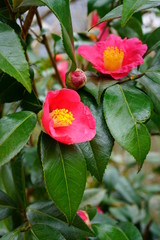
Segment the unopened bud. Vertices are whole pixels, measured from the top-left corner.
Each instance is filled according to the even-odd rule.
[[[88,226],[89,227],[91,227],[91,223],[88,215],[87,212],[80,210],[78,210],[77,213],[81,218]]]
[[[72,72],[69,73],[67,77],[66,83],[67,87],[73,89],[77,90],[81,88],[86,84],[87,80],[85,73],[80,69],[77,68],[76,71]]]

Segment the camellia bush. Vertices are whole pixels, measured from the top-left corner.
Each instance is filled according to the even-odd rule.
[[[87,239],[98,240],[160,240],[160,204],[156,205],[160,200],[158,184],[150,182],[150,178],[143,171],[143,164],[145,160],[151,170],[154,161],[149,160],[151,144],[151,135],[160,135],[160,28],[151,27],[144,30],[143,18],[145,14],[153,13],[158,15],[160,11],[160,0],[97,0],[79,1],[88,11],[88,17],[87,30],[82,32],[73,32],[70,8],[76,1],[62,0],[1,0],[0,6],[0,157],[0,235],[2,240],[45,240],[83,240]],[[128,165],[122,168],[121,164],[115,161],[113,146],[116,142],[127,152]],[[55,16],[61,27],[61,36],[56,31],[45,29],[43,20],[48,15]],[[86,18],[82,10],[81,19]],[[145,187],[145,180],[151,185]],[[47,9],[47,13],[43,14],[42,9]],[[160,171],[157,166],[156,173]],[[37,54],[37,43],[39,50]]]

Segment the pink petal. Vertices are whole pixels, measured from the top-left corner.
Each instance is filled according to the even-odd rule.
[[[42,123],[45,130],[51,137],[60,142],[67,144],[71,144],[83,142],[91,140],[95,135],[96,133],[95,127],[96,125],[95,120],[89,108],[82,103],[80,102],[80,98],[77,92],[73,90],[67,89],[60,89],[62,90],[51,91],[47,94],[43,110]],[[72,112],[73,116],[76,119],[72,121],[72,125],[71,125],[64,127],[60,127],[54,128],[53,120],[49,115],[52,111],[57,108],[60,109],[64,108],[67,109]]]
[[[127,76],[130,71],[134,68],[142,64],[143,64],[144,61],[142,57],[147,50],[147,45],[142,43],[139,39],[135,38],[127,39],[128,38],[122,39],[118,36],[111,34],[107,39],[106,41],[100,41],[94,45],[93,46],[89,46],[83,45],[78,48],[78,53],[80,54],[89,61],[93,64],[93,67],[103,74],[109,74],[115,79],[123,78],[123,77]],[[115,71],[109,71],[104,68],[103,53],[106,48],[111,46],[115,47],[115,46],[122,50],[124,53],[124,57],[123,62],[121,68]]]

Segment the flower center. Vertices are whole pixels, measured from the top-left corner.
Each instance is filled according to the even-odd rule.
[[[54,128],[67,126],[71,125],[73,120],[76,120],[73,118],[73,114],[66,109],[64,108],[62,109],[57,109],[53,110],[50,114],[50,116],[53,120],[54,124]]]
[[[116,47],[110,46],[112,47],[107,47],[105,51],[103,53],[104,66],[106,70],[111,71],[115,71],[119,69],[120,68],[121,68],[124,57],[124,53],[121,48],[120,50]]]

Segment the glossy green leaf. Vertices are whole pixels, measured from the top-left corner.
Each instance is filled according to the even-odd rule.
[[[141,7],[149,2],[149,0],[124,0],[123,3],[123,8],[122,13],[121,24],[123,28],[125,26],[127,22],[131,17],[134,13],[135,12]]]
[[[122,5],[121,5],[117,7],[112,10],[108,13],[102,18],[101,18],[97,24],[95,26],[102,22],[107,21],[111,21],[115,19],[120,18],[122,13]]]
[[[109,211],[114,217],[116,219],[123,222],[127,222],[128,221],[133,223],[134,224],[135,224],[142,221],[143,220],[145,216],[145,212],[144,209],[140,209],[135,205],[127,205],[123,207],[111,207],[110,206]]]
[[[16,155],[23,147],[27,142],[35,126],[36,122],[36,117],[34,113],[25,111],[24,112],[20,112],[8,115],[8,116],[3,117],[0,121],[0,165],[2,165],[6,163]]]
[[[22,108],[23,108],[23,110],[31,111],[37,113],[42,109],[42,104],[41,102],[37,97],[34,91],[32,91],[30,95],[28,92],[25,92],[23,100],[21,104]]]
[[[122,15],[122,11],[123,5],[119,5],[119,6],[115,8],[108,13],[102,18],[100,20],[97,25],[102,22],[107,21],[112,21],[114,19],[120,18]],[[135,10],[137,11],[134,12],[137,12],[147,9],[160,6],[160,4],[159,0],[149,0],[147,3]],[[125,1],[129,3],[131,1],[126,1],[128,0]],[[133,0],[131,2],[133,3]],[[134,2],[136,2],[135,0]]]
[[[43,172],[40,158],[39,157],[37,152],[37,148],[35,147],[26,147],[23,149],[24,157],[24,161],[25,173],[30,176],[31,182],[34,186],[39,187],[45,186],[44,185]]]
[[[105,213],[106,214],[102,214],[97,212],[96,216],[95,216],[91,222],[93,224],[105,224],[112,225],[116,225],[117,221]]]
[[[72,22],[70,12],[69,4],[69,0],[61,0],[57,1],[47,0],[41,0],[41,2],[48,6],[51,11],[55,14],[59,21],[61,25],[62,34],[64,47],[66,51],[72,62],[72,66],[70,70],[70,71],[74,71],[76,68],[76,63],[74,51],[73,35]],[[63,15],[62,13],[63,11]]]
[[[151,81],[155,81],[153,82],[160,84],[160,66],[158,65],[159,66],[155,66],[151,69],[148,69],[145,73],[145,75],[151,79],[153,80]]]
[[[15,30],[15,31],[19,36],[21,32],[21,28],[20,27],[15,21],[11,20],[8,18],[9,12],[8,13],[6,17],[2,17],[0,14],[0,22],[4,23],[8,25]]]
[[[94,11],[95,10],[97,11],[99,16],[104,16],[105,13],[106,15],[106,12],[110,11],[110,9],[112,5],[112,0],[100,0],[102,1],[96,0],[89,0],[87,1],[88,5],[87,3],[88,7],[88,14]]]
[[[97,104],[100,105],[100,102],[102,94],[107,87],[108,89],[108,87],[117,83],[115,80],[112,80],[105,77],[99,76],[95,73],[91,72],[85,72],[87,78],[87,82],[85,86],[84,87],[85,91],[86,91],[92,94],[92,95],[96,100]]]
[[[12,232],[6,234],[0,239],[3,240],[19,240],[20,230],[20,228],[17,229]]]
[[[49,226],[48,225],[36,224],[37,225],[33,225],[31,229],[33,230],[31,230],[33,234],[36,238],[38,240],[47,240],[45,239],[50,240],[65,240],[65,239],[61,234],[61,233],[56,230],[56,229]]]
[[[19,82],[26,88],[28,92],[31,92],[31,81],[29,77],[29,73],[28,64],[25,58],[24,52],[21,45],[20,41],[14,30],[11,27],[4,23],[0,22],[0,69],[4,72],[8,74],[13,77]]]
[[[160,37],[159,39],[160,33],[160,27],[156,29],[150,34],[149,35],[147,39],[146,38],[146,43],[148,47],[148,52],[149,52],[156,49],[156,48],[160,47]]]
[[[121,195],[124,200],[132,204],[136,203],[139,207],[141,203],[141,199],[132,186],[128,180],[124,177],[120,177],[118,180],[117,185],[116,183],[115,188],[120,195]]]
[[[147,128],[148,128],[150,133],[153,134],[160,134],[160,115],[159,115],[154,112],[153,111],[150,119],[146,124]]]
[[[152,81],[152,79],[146,76],[141,77],[143,78],[138,79],[138,83],[139,81],[142,85],[144,89],[147,94],[151,99],[154,105],[156,112],[160,114],[160,93],[159,95],[160,91],[160,84],[159,84],[154,81]],[[152,76],[153,75],[149,76],[152,77]],[[154,75],[153,76],[154,78]]]
[[[19,200],[17,194],[17,192],[15,188],[14,180],[13,179],[12,170],[10,162],[9,163],[2,166],[1,169],[1,182],[6,193],[13,199],[16,204],[17,206],[19,202]]]
[[[33,204],[28,207],[27,213],[27,217],[29,221],[30,221],[32,225],[39,224],[47,225],[51,227],[56,229],[58,231],[68,240],[76,240],[79,238],[84,238],[88,236],[94,236],[93,232],[90,229],[78,215],[77,214],[71,226],[69,226],[64,215],[61,213],[51,201],[47,201],[45,202],[40,202]]]
[[[20,204],[22,208],[26,208],[26,200],[25,187],[25,183],[24,168],[23,159],[23,155],[21,152],[15,159],[11,161],[12,173],[14,183],[17,194],[17,196],[19,200]]]
[[[10,198],[7,194],[0,190],[0,220],[4,219],[5,218],[6,218],[12,214],[13,210],[17,209],[16,208],[14,201]]]
[[[140,168],[141,168],[150,148],[150,138],[149,133],[146,127],[143,123],[149,118],[151,114],[152,106],[150,101],[148,97],[141,91],[133,87],[130,87],[126,85],[115,85],[106,90],[104,97],[103,105],[105,118],[108,126],[113,136],[120,145],[132,155],[136,160]]]
[[[132,224],[128,222],[124,222],[126,223],[121,223],[118,225],[123,231],[129,240],[142,240],[142,237],[140,233],[136,227]]]
[[[126,38],[131,38],[136,37],[140,39],[143,39],[143,35],[141,23],[136,17],[131,17],[124,28],[121,27],[120,20],[118,21],[113,22],[111,26],[112,26],[117,30],[119,35],[123,38],[128,37]]]
[[[118,170],[116,168],[111,166],[112,165],[109,165],[106,170],[103,177],[103,182],[106,188],[108,193],[110,194],[112,190],[112,188],[113,190],[118,181],[119,177]]]
[[[99,205],[103,199],[105,195],[106,191],[103,189],[97,188],[93,188],[91,189],[86,189],[84,193],[84,195],[82,201],[80,205],[81,210],[82,209],[87,206],[95,206],[95,207]]]
[[[0,94],[0,101],[1,103],[17,101],[23,98],[23,96],[25,88],[18,82],[13,78],[6,74],[3,74],[1,78],[0,79],[0,87],[1,85]]]
[[[105,123],[104,116],[103,118],[102,106],[98,107],[93,97],[81,91],[80,94],[82,102],[89,107],[96,121],[96,135],[90,142],[86,142],[79,144],[87,163],[87,167],[91,174],[95,176],[99,181],[102,181],[103,176],[104,172],[109,160],[111,153],[113,145],[113,139]]]
[[[13,5],[13,9],[16,9],[22,2],[22,0],[12,0]]]
[[[93,225],[92,227],[96,234],[100,240],[130,240],[123,231],[119,228],[118,227],[104,224],[103,225],[101,224],[95,224],[97,225]]]
[[[66,217],[68,222],[72,223],[77,211],[82,198],[85,187],[86,179],[86,167],[85,160],[78,146],[74,145],[65,145],[57,142],[45,134],[42,134],[40,142],[40,146],[41,156],[45,178],[45,182],[47,190],[51,198],[59,209],[63,212]]]
[[[72,61],[72,65],[70,69],[70,71],[74,71],[76,68],[76,62],[74,50],[73,35],[72,22],[70,12],[69,4],[69,0],[60,0],[56,1],[50,0],[38,0],[34,1],[30,0],[23,0],[22,4],[19,6],[32,6],[39,5],[37,6],[45,5],[53,12],[58,19],[61,25],[62,34],[64,47],[66,52],[71,60]],[[62,13],[63,11],[63,15]]]

